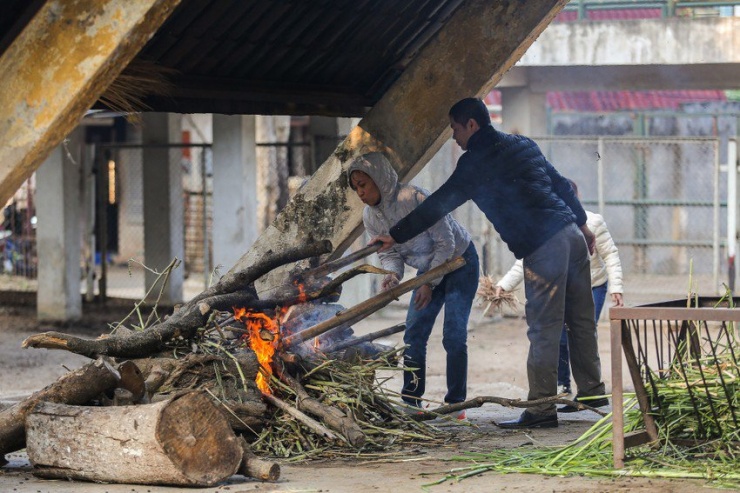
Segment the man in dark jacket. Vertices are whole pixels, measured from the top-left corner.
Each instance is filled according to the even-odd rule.
[[[530,346],[527,364],[529,387],[528,400],[534,400],[556,395],[559,340],[564,321],[571,330],[572,368],[578,391],[576,399],[596,408],[608,404],[607,398],[585,399],[604,394],[590,281],[589,252],[593,247],[594,237],[586,226],[586,214],[569,183],[546,159],[535,142],[526,137],[499,132],[492,127],[488,110],[481,99],[467,98],[455,104],[449,112],[454,141],[465,151],[450,178],[418,207],[390,229],[390,234],[371,239],[384,242],[383,250],[413,238],[468,200],[473,200],[494,226],[515,256],[523,259],[528,330]],[[556,407],[550,403],[527,408],[517,420],[499,423],[502,428],[557,427]]]

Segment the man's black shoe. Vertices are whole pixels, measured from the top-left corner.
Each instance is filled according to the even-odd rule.
[[[577,395],[574,399],[575,402],[578,402],[591,407],[597,408],[609,405],[609,401],[608,398],[604,397],[592,399],[586,399],[584,395],[580,397],[580,399]],[[570,413],[577,412],[585,410],[571,405],[565,405],[565,406],[558,408],[556,412],[563,413]]]
[[[541,428],[553,428],[558,427],[558,419],[556,414],[548,415],[535,415],[525,410],[517,420],[506,421],[498,423],[499,427],[507,429],[518,429]]]

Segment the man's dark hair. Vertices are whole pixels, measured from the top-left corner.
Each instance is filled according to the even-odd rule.
[[[457,123],[464,125],[471,119],[475,120],[481,128],[491,124],[490,114],[484,102],[478,98],[466,98],[459,101],[452,106],[449,111],[449,116]]]

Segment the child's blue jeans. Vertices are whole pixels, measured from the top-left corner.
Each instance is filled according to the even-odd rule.
[[[463,255],[466,265],[444,276],[441,282],[432,292],[432,299],[424,309],[418,311],[414,308],[413,301],[417,291],[414,291],[407,315],[404,343],[408,346],[404,353],[404,367],[416,369],[412,371],[404,370],[403,400],[409,404],[418,406],[425,391],[425,380],[427,344],[437,316],[444,304],[443,346],[447,355],[447,393],[444,400],[448,403],[464,402],[466,398],[468,357],[467,350],[467,325],[479,278],[479,259],[472,241]]]

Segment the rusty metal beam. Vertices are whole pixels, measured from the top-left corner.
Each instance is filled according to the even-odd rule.
[[[564,0],[513,0],[492,2],[488,0],[465,0],[449,19],[440,19],[444,24],[437,34],[420,51],[415,59],[347,138],[333,153],[233,269],[240,269],[253,264],[270,250],[279,250],[301,244],[309,238],[330,239],[335,247],[334,257],[339,256],[362,231],[362,204],[349,188],[344,173],[349,162],[358,155],[374,150],[385,150],[401,179],[409,179],[421,169],[450,136],[447,113],[451,105],[461,98],[475,95],[482,96],[490,91],[568,1]],[[258,284],[258,289],[268,293],[271,287],[280,284],[285,273],[275,272]]]
[[[52,149],[72,131],[84,114],[163,23],[181,0],[47,0],[0,58],[0,146],[3,158],[0,162],[0,205],[4,204],[43,161]]]

